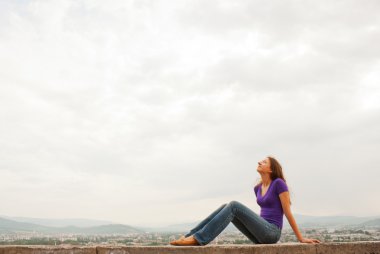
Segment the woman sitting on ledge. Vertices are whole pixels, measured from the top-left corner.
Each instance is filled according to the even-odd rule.
[[[320,243],[319,239],[310,239],[302,237],[291,212],[290,205],[291,205],[288,188],[283,174],[281,164],[274,158],[269,156],[258,163],[257,170],[261,176],[261,182],[254,187],[254,191],[257,198],[256,200],[261,209],[260,216],[241,203],[236,201],[232,201],[227,204],[224,204],[202,221],[186,235],[177,240],[170,242],[170,244],[179,246],[206,245],[218,236],[228,225],[231,222],[246,236],[255,244],[272,244],[278,242],[281,235],[283,220],[283,214],[285,214],[296,236],[301,243]]]

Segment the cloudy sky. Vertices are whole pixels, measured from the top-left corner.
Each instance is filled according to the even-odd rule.
[[[282,164],[291,195],[293,213],[310,215],[380,216],[380,185],[380,30],[379,1],[204,1],[200,0],[178,1],[96,1],[92,0],[18,1],[0,1],[0,185],[1,215],[49,218],[78,218],[101,219],[138,226],[159,226],[200,220],[223,203],[236,199],[259,213],[252,187],[260,177],[256,170],[257,162],[269,155],[275,156]]]

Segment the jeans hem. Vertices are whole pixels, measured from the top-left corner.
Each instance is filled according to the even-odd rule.
[[[200,242],[197,238],[195,233],[193,236],[195,240],[199,243],[200,246],[203,246],[207,244],[203,244],[201,241]]]

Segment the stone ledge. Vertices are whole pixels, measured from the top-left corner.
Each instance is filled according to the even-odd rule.
[[[205,254],[256,254],[260,253],[271,254],[279,254],[283,253],[296,254],[380,254],[380,241],[364,241],[362,242],[350,242],[310,244],[292,243],[268,244],[238,245],[217,245],[195,246],[173,246],[169,245],[159,246],[93,246],[89,247],[85,246],[64,246],[28,245],[6,245],[0,246],[0,254],[51,254],[55,253],[62,254],[190,254],[194,253]]]

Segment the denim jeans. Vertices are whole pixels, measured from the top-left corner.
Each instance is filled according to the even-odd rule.
[[[246,236],[255,244],[269,244],[278,242],[281,235],[281,230],[278,226],[267,221],[244,205],[237,201],[232,201],[227,204],[224,204],[202,221],[185,236],[187,237],[193,235],[200,245],[206,245],[218,236],[228,225],[231,222]]]

